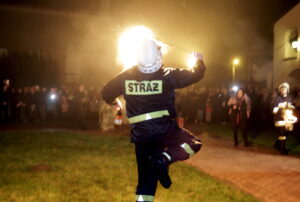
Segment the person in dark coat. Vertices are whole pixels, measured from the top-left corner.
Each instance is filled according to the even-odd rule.
[[[243,89],[239,89],[236,93],[236,95],[230,98],[228,102],[229,110],[229,114],[231,118],[233,131],[234,141],[234,145],[238,147],[238,130],[240,129],[242,133],[243,141],[244,139],[244,144],[246,147],[249,146],[248,136],[247,131],[247,120],[248,120],[250,116],[251,108],[250,98],[248,97]]]

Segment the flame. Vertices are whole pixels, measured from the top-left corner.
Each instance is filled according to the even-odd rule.
[[[123,32],[121,34],[118,41],[118,62],[123,66],[123,70],[125,70],[132,67],[133,66],[137,65],[138,57],[140,48],[140,44],[142,44],[142,41],[146,39],[150,39],[154,40],[161,49],[162,55],[166,55],[168,53],[169,45],[168,45],[163,42],[156,39],[155,38],[153,32],[148,28],[144,26],[136,26],[129,28]]]
[[[194,65],[195,65],[197,60],[193,53],[191,53],[188,55],[187,64],[187,65],[189,69],[193,69]]]
[[[154,35],[150,29],[144,26],[135,26],[133,27],[128,29],[123,32],[119,38],[118,45],[118,60],[122,65],[124,70],[129,68],[137,64],[139,47],[142,41],[142,40],[149,39],[154,39]]]

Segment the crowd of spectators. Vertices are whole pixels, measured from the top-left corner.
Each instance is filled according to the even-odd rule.
[[[99,90],[93,87],[87,88],[83,85],[75,85],[69,86],[63,85],[59,88],[50,88],[40,87],[37,85],[18,88],[11,87],[8,80],[4,80],[4,84],[0,92],[0,101],[1,105],[0,112],[0,123],[38,123],[63,122],[73,123],[74,127],[85,128],[85,122],[90,121],[97,123],[98,119],[99,105],[100,95]]]
[[[236,90],[224,87],[218,88],[204,88],[206,87],[196,88],[192,86],[178,91],[177,96],[176,105],[178,114],[183,118],[185,123],[216,123],[225,124],[230,122],[229,109],[228,101],[233,96],[235,96]],[[264,88],[259,88],[249,87],[244,89],[251,102],[251,110],[249,120],[249,124],[253,130],[260,130],[273,125],[273,121],[272,106],[275,98],[278,94],[278,89],[271,90]],[[300,88],[293,88],[289,95],[292,97],[294,106],[296,107],[295,112],[299,118],[300,104]]]
[[[19,88],[14,88],[9,82],[9,80],[4,80],[0,94],[0,123],[32,123],[55,122],[57,121],[73,123],[74,127],[84,128],[87,121],[98,123],[104,120],[101,116],[101,111],[106,110],[101,99],[100,88],[91,87],[87,88],[83,85],[61,85],[60,88],[50,88],[40,87],[37,85]],[[235,91],[224,87],[218,88],[209,88],[192,86],[187,88],[176,91],[176,105],[178,116],[183,118],[185,123],[216,123],[225,124],[230,122],[228,113],[229,109],[228,102],[230,98],[235,95]],[[254,130],[259,130],[265,127],[273,125],[272,104],[273,100],[277,95],[277,90],[270,90],[263,88],[255,88],[251,87],[245,89],[247,95],[251,101],[251,111],[249,119],[250,125]],[[300,89],[295,88],[289,93],[293,98],[296,109],[299,118],[300,100]],[[112,116],[107,114],[106,116]]]

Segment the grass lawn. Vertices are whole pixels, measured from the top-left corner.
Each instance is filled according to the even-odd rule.
[[[251,142],[256,145],[268,148],[272,148],[273,150],[273,145],[275,141],[276,141],[278,137],[277,132],[274,127],[270,127],[260,131],[254,132],[250,130],[248,134]],[[194,125],[190,126],[197,131],[206,132],[212,134],[219,135],[227,138],[231,138],[233,142],[233,136],[232,129],[230,124],[225,125],[209,123],[210,124]],[[287,138],[287,148],[290,148],[290,154],[300,155],[300,145],[299,138],[300,134],[296,135],[297,134],[290,134]],[[239,140],[242,140],[241,132],[239,130]]]
[[[101,135],[60,131],[34,131],[0,132],[0,202],[10,201],[23,202],[32,201],[36,202],[83,201],[104,201],[106,202],[135,201],[135,188],[137,180],[136,166],[133,145],[129,143],[129,138],[123,135],[128,133],[127,129],[122,129]],[[183,163],[176,163],[170,167],[173,184],[169,190],[164,189],[159,185],[155,200],[158,202],[185,202],[212,201],[216,202],[247,201],[259,201],[252,196],[230,185],[225,184]]]

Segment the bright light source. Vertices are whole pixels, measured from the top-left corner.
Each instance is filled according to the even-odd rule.
[[[187,64],[188,68],[191,69],[193,68],[196,63],[197,60],[193,53],[192,53],[188,55]]]
[[[51,94],[50,97],[50,98],[53,102],[56,98],[56,94]]]
[[[123,69],[127,69],[135,65],[137,65],[139,50],[140,45],[143,40],[148,39],[154,39],[154,35],[153,35],[152,31],[144,26],[136,26],[127,30],[122,33],[119,39],[118,46],[118,61],[123,65]]]
[[[293,41],[292,44],[293,49],[294,48],[298,48],[299,44],[299,42],[297,41]]]
[[[238,58],[235,58],[233,61],[234,66],[235,65],[238,65],[240,61]]]
[[[238,86],[233,86],[232,89],[234,92],[237,92],[239,88]]]
[[[169,49],[167,48],[170,47],[166,44],[160,41],[156,40],[155,40],[158,46],[162,47],[161,48],[162,55],[166,55],[168,53]]]
[[[297,49],[297,51],[300,51],[300,41],[299,40],[297,41],[293,41],[292,44],[292,48]]]

